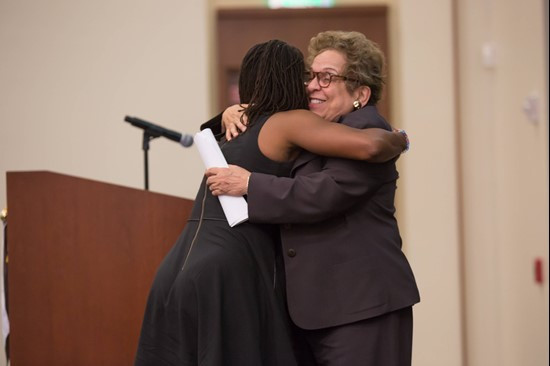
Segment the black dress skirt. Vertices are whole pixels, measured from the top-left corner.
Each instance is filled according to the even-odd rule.
[[[277,226],[244,223],[232,228],[228,225],[217,197],[213,197],[203,181],[195,201],[191,216],[182,233],[159,267],[150,292],[144,317],[136,356],[135,365],[144,366],[176,365],[181,366],[291,366],[296,365],[284,293],[284,272],[280,250],[279,231]],[[257,142],[258,134],[268,117],[262,117],[243,134],[222,146],[222,150],[229,164],[239,165],[251,171],[287,176],[290,169],[290,163],[281,164],[270,160],[261,154]]]

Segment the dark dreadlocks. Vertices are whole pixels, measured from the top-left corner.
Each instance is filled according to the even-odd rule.
[[[300,50],[280,40],[270,40],[270,41],[253,46],[244,57],[241,67],[241,73],[239,79],[239,94],[241,103],[247,103],[248,107],[244,111],[248,119],[248,124],[252,125],[260,115],[270,115],[277,112],[298,109],[308,109],[308,98],[303,81],[305,72],[304,59]]]

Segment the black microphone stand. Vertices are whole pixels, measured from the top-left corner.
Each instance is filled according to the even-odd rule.
[[[145,186],[145,190],[149,190],[148,169],[148,159],[149,141],[160,136],[159,134],[150,131],[146,129],[145,129],[143,133],[143,137],[142,148],[144,152],[144,172]]]

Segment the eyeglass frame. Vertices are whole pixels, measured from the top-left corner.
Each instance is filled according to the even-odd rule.
[[[321,88],[325,88],[329,87],[331,83],[333,78],[339,78],[344,81],[348,81],[359,82],[359,80],[347,77],[347,76],[342,75],[334,74],[324,71],[318,72],[309,71],[304,73],[304,78],[308,77],[308,80],[305,80],[304,83],[305,86],[308,86],[314,78],[316,78],[319,86]],[[324,86],[322,85],[320,75],[324,74],[328,75],[328,83]]]

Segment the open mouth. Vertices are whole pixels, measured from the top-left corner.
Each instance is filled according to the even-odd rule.
[[[320,104],[325,102],[325,100],[314,98],[310,98],[310,104]]]

